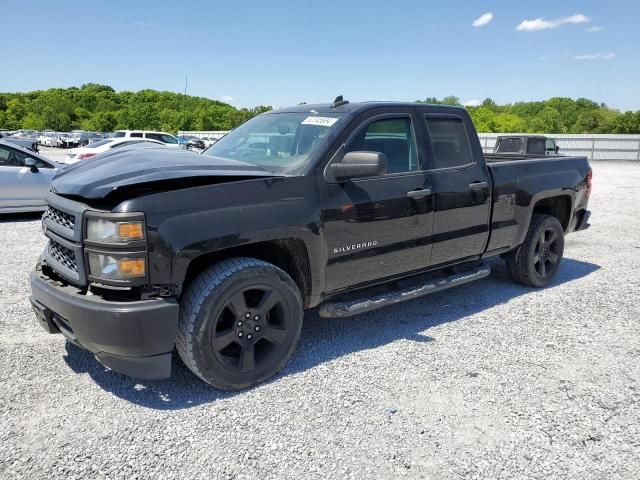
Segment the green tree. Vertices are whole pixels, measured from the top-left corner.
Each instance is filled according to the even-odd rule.
[[[596,110],[590,110],[582,112],[578,117],[575,128],[578,131],[582,133],[608,133],[614,130],[616,119],[616,113],[608,109],[601,108]]]
[[[45,122],[42,116],[38,114],[33,112],[29,112],[21,121],[21,127],[26,129],[37,130],[45,130]]]
[[[558,111],[550,106],[546,106],[536,117],[534,117],[530,125],[529,131],[532,133],[565,133],[566,129],[562,121],[562,117]]]
[[[526,124],[523,119],[516,115],[508,113],[499,113],[495,115],[493,132],[500,133],[518,133],[526,131]]]

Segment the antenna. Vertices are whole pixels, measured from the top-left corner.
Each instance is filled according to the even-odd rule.
[[[186,98],[187,92],[188,80],[188,76],[189,75],[185,74],[185,78],[184,97],[183,96],[181,104],[182,102],[183,121],[185,117],[184,115],[186,111],[186,106],[187,96]],[[181,130],[178,130],[178,134],[180,135]],[[182,135],[184,135],[184,130],[182,130]],[[184,127],[184,124],[180,126]]]
[[[349,103],[349,101],[345,100],[344,100],[342,95],[340,95],[336,97],[331,105],[331,108],[335,108],[340,106],[345,105]]]

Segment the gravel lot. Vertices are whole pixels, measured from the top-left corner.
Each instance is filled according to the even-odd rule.
[[[44,245],[37,217],[0,218],[0,465],[0,478],[260,478],[472,478],[517,479],[521,478],[640,479],[640,216],[640,165],[595,163],[592,229],[568,237],[565,260],[552,287],[540,291],[511,284],[501,261],[492,261],[494,271],[489,279],[362,316],[341,320],[324,320],[308,312],[299,349],[284,371],[270,382],[242,393],[225,393],[208,388],[175,360],[175,376],[169,381],[136,381],[103,369],[87,352],[66,345],[61,336],[47,335],[37,326],[28,302],[28,274]]]

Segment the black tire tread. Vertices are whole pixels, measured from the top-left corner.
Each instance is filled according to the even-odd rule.
[[[234,257],[215,264],[202,272],[191,284],[181,299],[180,304],[179,318],[176,339],[176,348],[184,364],[196,375],[204,381],[218,388],[229,390],[236,390],[246,387],[242,386],[214,383],[204,374],[194,354],[193,349],[195,343],[194,338],[194,333],[198,319],[198,314],[203,304],[211,294],[233,275],[243,270],[251,268],[267,268],[276,271],[280,278],[298,293],[297,298],[302,311],[302,302],[297,285],[286,272],[274,265],[264,261],[248,257]],[[297,345],[297,336],[291,350],[277,370],[283,367]]]
[[[527,252],[532,243],[537,241],[537,235],[539,227],[549,219],[552,219],[559,223],[556,217],[545,214],[533,214],[526,237],[520,248],[506,257],[506,265],[508,273],[513,280],[526,286],[532,287],[536,287],[529,277],[529,259],[526,254],[522,254],[522,252]]]

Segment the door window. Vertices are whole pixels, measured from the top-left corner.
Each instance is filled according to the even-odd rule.
[[[24,167],[26,158],[33,158],[23,153],[4,146],[0,146],[0,166],[17,167]],[[38,168],[53,168],[49,164],[37,158],[34,158],[35,162],[36,162],[35,166]]]
[[[474,163],[466,128],[461,118],[457,117],[425,117],[426,123],[431,142],[433,154],[432,159],[433,169],[437,169],[457,167],[468,165]]]
[[[555,153],[555,149],[556,145],[554,140],[552,139],[547,139],[545,143],[546,145],[546,151],[548,152]]]
[[[398,173],[418,170],[418,166],[415,143],[410,118],[388,118],[372,122],[360,131],[347,147],[347,152],[358,151],[368,151],[384,153],[387,160],[387,173]]]
[[[129,137],[142,138],[143,136],[142,132],[132,132]]]
[[[24,166],[24,161],[18,157],[18,155],[13,150],[3,147],[5,146],[0,146],[0,166],[19,167]]]

